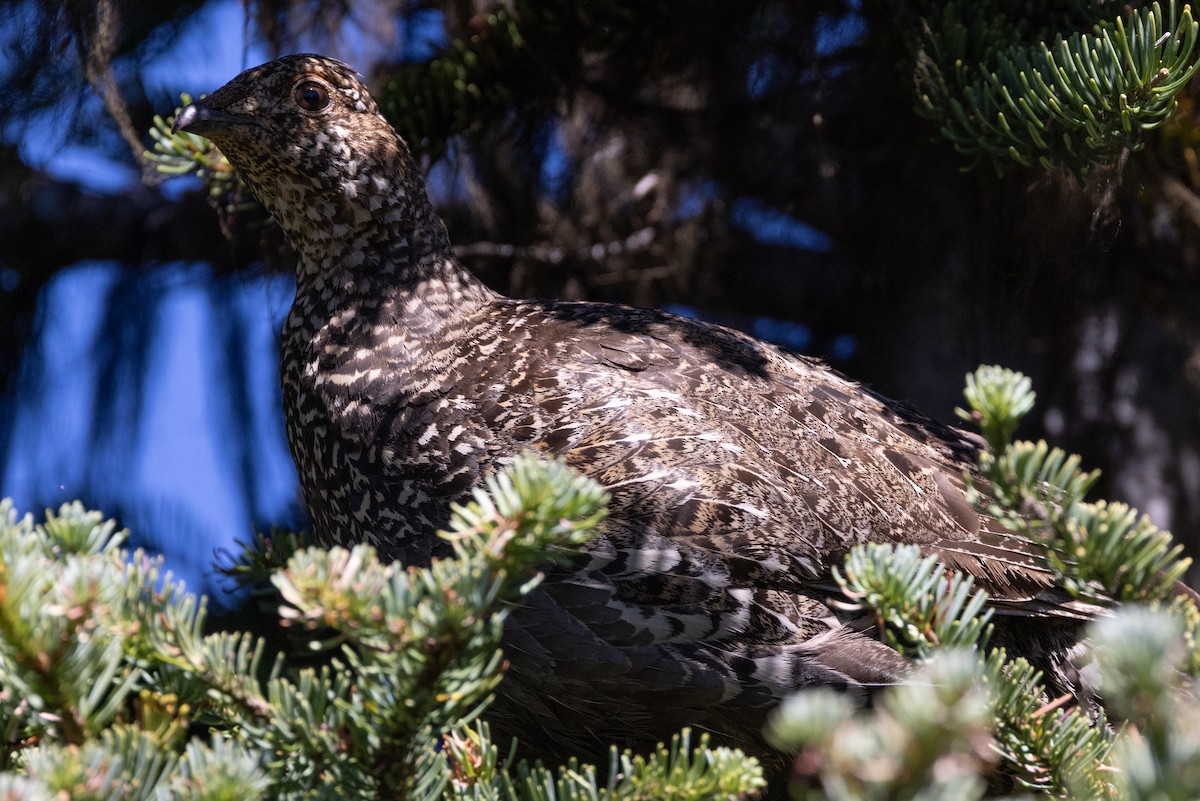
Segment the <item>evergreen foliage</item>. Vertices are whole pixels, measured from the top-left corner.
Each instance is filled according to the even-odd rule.
[[[285,602],[280,612],[284,624],[313,632],[308,647],[331,653],[323,666],[296,669],[282,656],[267,661],[263,641],[244,632],[204,634],[204,604],[161,570],[161,561],[120,548],[125,536],[99,514],[70,503],[38,525],[4,505],[0,514],[0,718],[5,722],[1,789],[9,798],[154,799],[445,797],[513,798],[587,797],[719,799],[751,791],[762,783],[757,763],[736,751],[691,742],[687,733],[648,758],[616,754],[608,777],[575,763],[558,772],[500,760],[483,724],[471,727],[504,671],[499,637],[511,606],[540,581],[536,568],[573,556],[603,515],[606,496],[599,487],[556,462],[542,462],[530,456],[488,482],[471,503],[456,509],[448,534],[455,554],[421,571],[380,563],[371,548],[300,549],[271,578]]]
[[[181,93],[180,105],[173,114],[165,118],[158,114],[153,116],[153,124],[149,132],[152,140],[152,149],[143,152],[143,159],[154,167],[157,172],[168,177],[194,174],[204,182],[211,197],[221,198],[241,188],[241,182],[232,166],[209,139],[183,131],[174,134],[171,129],[175,119],[181,109],[194,101],[189,93]],[[238,208],[236,203],[228,209],[232,212]],[[249,205],[254,201],[244,201]]]
[[[971,411],[957,410],[961,418],[978,422],[991,449],[982,453],[980,465],[995,500],[987,503],[987,510],[1010,528],[1046,545],[1046,561],[1065,587],[1078,597],[1097,600],[1142,601],[1161,600],[1168,597],[1190,564],[1168,532],[1162,531],[1125,504],[1082,500],[1098,476],[1098,472],[1081,472],[1078,459],[1042,442],[1008,442],[1020,419],[1033,405],[1034,395],[1026,378],[1003,368],[982,367],[969,377],[965,394]]]
[[[979,740],[972,715],[958,705],[967,703],[973,710],[984,698],[985,728],[995,738],[991,759],[983,760],[939,790],[953,797],[977,797],[987,783],[977,781],[979,772],[999,755],[1022,783],[1043,791],[1062,792],[1086,780],[1092,783],[1084,797],[1111,797],[1109,785],[1100,769],[1108,749],[1107,732],[1078,710],[1049,715],[1039,673],[1024,659],[1009,659],[1003,649],[986,650],[991,612],[985,608],[987,597],[983,590],[972,591],[971,580],[948,572],[915,546],[864,545],[847,556],[844,570],[834,574],[844,593],[860,608],[874,612],[884,641],[928,667],[915,673],[911,686],[885,691],[873,715],[847,722],[849,734],[825,722],[815,726],[789,718],[806,714],[803,700],[782,708],[771,726],[775,743],[784,749],[818,741],[836,763],[852,754],[857,768],[847,764],[837,769],[853,777],[872,770],[871,762],[885,757],[895,763],[891,771],[904,786],[939,785],[946,777],[935,769],[936,759],[947,759],[965,744]],[[931,719],[900,736],[884,733],[927,715]],[[879,742],[878,749],[863,751],[851,743],[865,735]],[[960,695],[953,687],[970,685],[979,697]],[[892,750],[886,744],[911,738],[911,745]],[[817,712],[823,721],[828,712]]]
[[[1078,595],[1108,605],[1115,598],[1144,604],[1125,606],[1091,626],[1091,653],[1100,668],[1102,696],[1118,723],[1111,727],[1102,714],[1094,720],[1079,708],[1064,709],[1065,698],[1047,699],[1039,674],[1023,659],[1009,659],[1003,649],[990,648],[986,595],[911,547],[868,545],[853,551],[835,577],[856,608],[873,612],[887,642],[918,662],[910,683],[881,692],[871,710],[858,711],[842,696],[824,688],[801,693],[779,707],[767,733],[777,748],[798,753],[796,794],[807,799],[972,799],[1000,797],[987,779],[998,761],[1022,789],[1060,799],[1193,798],[1200,764],[1200,704],[1193,681],[1197,666],[1196,609],[1189,598],[1172,592],[1171,582],[1187,566],[1167,534],[1141,522],[1113,526],[1109,504],[1081,500],[1095,476],[1079,470],[1077,457],[1010,439],[1034,399],[1029,380],[1017,372],[984,366],[967,378],[968,410],[959,415],[979,424],[990,448],[981,454],[981,467],[990,485],[975,497],[1005,523],[1045,544],[1046,561]],[[1137,518],[1125,508],[1117,523]]]
[[[1018,7],[1001,2],[921,2],[919,32],[913,37],[919,112],[937,122],[944,137],[975,163],[988,160],[999,172],[1015,165],[1065,168],[1083,176],[1097,163],[1111,163],[1124,150],[1142,147],[1142,134],[1160,125],[1175,111],[1178,96],[1200,67],[1200,53],[1196,47],[1199,28],[1189,6],[1170,1],[1165,13],[1158,2],[1138,7],[1125,6],[1115,18],[1095,20],[1106,8],[1101,4],[1041,2]]]
[[[974,578],[950,573],[940,566],[934,557],[922,557],[918,547],[868,544],[853,550],[846,558],[843,570],[833,569],[834,577],[851,603],[840,604],[849,610],[868,609],[875,611],[881,623],[881,635],[885,642],[906,655],[919,658],[928,657],[934,647],[970,647],[990,636],[991,611],[985,608],[987,597],[983,591],[972,592]]]

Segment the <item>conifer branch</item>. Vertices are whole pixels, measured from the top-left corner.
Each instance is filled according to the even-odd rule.
[[[1120,609],[1091,628],[1102,696],[1125,726],[1115,734],[1101,712],[1091,717],[1068,699],[1047,698],[1039,672],[1023,659],[1010,659],[1003,649],[984,650],[989,630],[985,595],[914,549],[872,544],[854,549],[835,576],[851,609],[873,611],[884,641],[918,661],[909,683],[881,691],[870,710],[856,711],[846,698],[826,689],[804,691],[782,705],[769,723],[768,738],[785,752],[794,753],[802,797],[853,799],[912,797],[983,798],[992,761],[983,754],[998,755],[1007,772],[1028,789],[1065,799],[1188,798],[1200,765],[1200,702],[1191,679],[1200,664],[1200,611],[1174,582],[1187,565],[1167,535],[1144,522],[1129,508],[1083,498],[1097,476],[1079,469],[1079,459],[1040,443],[1010,442],[1022,416],[1032,408],[1034,397],[1027,378],[1011,371],[986,366],[967,378],[968,409],[959,415],[980,425],[990,446],[979,457],[987,485],[975,488],[974,498],[1003,523],[1044,543],[1047,563],[1069,589],[1108,604],[1114,599],[1150,601],[1149,607]],[[977,695],[967,708],[964,687]]]
[[[898,651],[912,657],[927,658],[938,648],[972,648],[985,643],[990,638],[992,610],[985,608],[988,596],[982,591],[973,591],[974,578],[951,573],[941,566],[934,557],[922,557],[918,547],[869,544],[854,549],[847,555],[842,571],[834,567],[833,576],[849,601],[839,605],[851,611],[864,608],[876,612],[882,639]]]
[[[987,160],[1000,172],[1015,165],[1069,170],[1083,176],[1097,163],[1112,162],[1124,149],[1140,149],[1143,133],[1161,125],[1176,109],[1176,97],[1200,67],[1197,39],[1200,32],[1189,5],[1170,0],[1165,13],[1158,2],[1139,8],[1126,8],[1118,18],[1096,21],[1091,4],[1022,6],[1019,12],[1000,2],[923,3],[921,32],[915,39],[918,112],[938,122],[941,134],[975,164]],[[1063,33],[1073,27],[1091,32]]]
[[[1162,531],[1125,504],[1083,500],[1100,474],[1081,471],[1078,458],[1043,443],[1007,442],[1034,400],[1026,378],[1017,372],[983,366],[968,378],[966,396],[971,411],[958,410],[961,418],[978,421],[991,448],[980,455],[980,468],[988,480],[992,500],[986,502],[986,510],[1009,528],[1043,544],[1046,563],[1066,589],[1078,597],[1100,602],[1161,601],[1169,597],[1190,564],[1168,532]]]
[[[173,177],[192,174],[202,180],[213,198],[226,196],[235,192],[241,185],[235,170],[211,140],[185,131],[172,132],[173,123],[182,109],[194,101],[189,93],[180,93],[180,105],[174,113],[165,118],[158,114],[154,114],[150,134],[153,141],[151,149],[143,152],[143,159],[159,173],[168,177]]]
[[[1083,798],[1112,797],[1112,785],[1103,778],[1109,744],[1102,724],[1097,726],[1078,709],[1056,712],[1048,708],[1040,673],[1023,659],[1009,660],[1003,649],[983,650],[991,632],[991,610],[985,607],[988,597],[982,590],[972,591],[972,580],[946,570],[932,557],[921,557],[918,547],[871,544],[858,547],[846,556],[844,569],[833,574],[853,609],[869,609],[876,614],[882,639],[902,653],[926,662],[937,660],[950,651],[956,660],[974,659],[971,680],[987,693],[994,747],[1019,781],[1031,788],[1062,794],[1084,786]],[[770,726],[780,742],[817,747],[819,752],[836,746],[835,739],[843,736],[838,720],[852,720],[824,700],[782,707]],[[887,715],[876,714],[857,719],[856,726],[891,728]],[[869,751],[857,757],[865,762],[889,757]],[[844,768],[855,774],[868,770],[864,764]],[[903,774],[907,781],[928,781],[917,774]],[[925,679],[919,672],[910,681],[918,684]],[[954,670],[968,670],[964,662]]]
[[[246,632],[205,634],[205,604],[162,569],[162,561],[119,549],[122,537],[96,513],[69,504],[37,526],[29,516],[18,519],[8,502],[0,506],[0,728],[4,736],[0,797],[105,799],[384,798],[549,798],[555,791],[573,798],[648,798],[663,793],[682,799],[726,799],[762,787],[761,768],[740,752],[691,743],[686,734],[649,758],[615,754],[606,785],[595,768],[574,763],[557,772],[492,758],[490,773],[465,768],[469,748],[491,755],[486,726],[471,727],[503,673],[500,635],[508,612],[539,581],[539,568],[573,558],[604,514],[605,492],[560,464],[525,455],[486,484],[469,504],[456,508],[449,533],[455,554],[422,571],[381,564],[372,549],[296,550],[298,537],[271,537],[291,556],[273,579],[285,602],[282,621],[317,634],[309,646],[328,652],[321,667],[296,669],[280,656],[265,668],[265,641]],[[239,558],[234,573],[253,578],[280,557]]]

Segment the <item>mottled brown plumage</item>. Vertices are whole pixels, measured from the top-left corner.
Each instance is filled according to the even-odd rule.
[[[896,682],[907,668],[899,657],[829,605],[829,570],[854,544],[870,541],[917,543],[986,586],[1002,616],[1001,641],[1045,669],[1055,691],[1078,691],[1079,675],[1069,658],[1078,622],[1090,612],[1061,593],[1027,541],[1015,538],[966,502],[962,476],[975,462],[974,442],[868,391],[809,359],[792,356],[735,331],[658,312],[610,305],[508,299],[484,287],[457,262],[411,157],[351,69],[318,56],[290,56],[245,72],[210,97],[183,110],[175,127],[210,136],[281,225],[299,254],[296,298],[284,330],[282,371],[288,436],[316,533],[326,543],[371,542],[385,555],[419,565],[435,555],[449,505],[526,448],[557,455],[609,488],[613,504],[601,535],[573,568],[556,570],[511,621],[504,644],[512,664],[492,713],[496,725],[547,755],[593,753],[610,742],[649,744],[690,723],[756,751],[765,712],[795,688],[818,683],[857,688]]]

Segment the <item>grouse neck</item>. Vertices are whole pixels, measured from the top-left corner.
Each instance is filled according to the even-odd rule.
[[[437,286],[466,293],[479,283],[455,260],[447,232],[418,185],[399,188],[364,171],[356,181],[348,181],[335,192],[312,192],[299,207],[306,210],[308,219],[288,219],[287,211],[272,209],[299,256],[296,271],[298,293],[345,296],[411,291]]]
[[[444,290],[467,300],[487,298],[492,294],[456,261],[446,229],[429,201],[418,168],[402,141],[380,120],[379,131],[367,131],[353,147],[333,136],[323,149],[310,147],[305,169],[274,170],[266,163],[238,150],[230,151],[231,161],[281,227],[299,256],[296,269],[298,297],[321,297],[327,302],[359,296]]]
[[[343,308],[359,299],[377,300],[410,296],[430,300],[444,296],[467,308],[495,296],[455,259],[442,223],[430,208],[427,218],[419,223],[379,225],[371,224],[344,228],[333,226],[335,236],[326,240],[293,239],[292,243],[300,255],[296,265],[297,297],[322,297],[331,308]]]

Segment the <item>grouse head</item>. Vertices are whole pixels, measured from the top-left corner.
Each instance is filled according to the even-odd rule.
[[[180,110],[172,131],[186,131],[211,139],[282,227],[295,248],[312,263],[345,258],[346,254],[378,252],[379,241],[408,231],[429,229],[435,217],[407,146],[382,115],[358,75],[346,64],[326,57],[306,54],[285,57],[245,71],[210,95]]]

